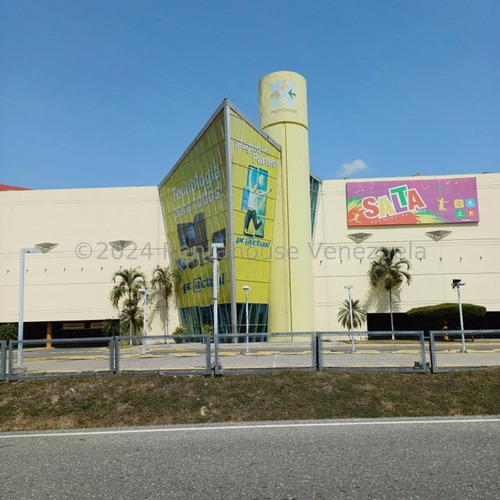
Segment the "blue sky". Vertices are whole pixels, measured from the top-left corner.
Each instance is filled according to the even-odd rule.
[[[393,0],[269,1],[236,2],[232,1],[3,0],[0,5],[0,183],[43,189],[81,187],[155,185],[160,182],[226,96],[254,122],[258,122],[257,83],[263,75],[280,69],[300,72],[308,80],[309,128],[311,170],[322,178],[408,176],[415,174],[458,174],[500,170],[500,2],[496,0]]]

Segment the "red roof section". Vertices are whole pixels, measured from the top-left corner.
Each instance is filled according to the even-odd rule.
[[[30,188],[26,188],[22,187],[8,185],[4,184],[0,184],[0,191],[13,191],[30,190]]]

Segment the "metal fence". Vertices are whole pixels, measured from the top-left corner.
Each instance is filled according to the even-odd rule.
[[[27,379],[68,376],[104,374],[114,374],[114,337],[97,337],[96,338],[74,339],[54,339],[50,341],[51,347],[47,347],[47,340],[35,340],[9,341],[9,361],[8,378],[12,381]],[[18,357],[21,350],[22,358]],[[17,360],[13,359],[16,352]]]
[[[218,342],[213,343],[214,374],[219,375],[225,373],[242,373],[272,371],[286,369],[302,370],[306,369],[312,370],[317,368],[316,339],[315,331],[307,333],[283,333],[251,334],[247,337],[243,334],[218,334]]]
[[[195,374],[211,375],[211,360],[210,337],[206,335],[186,335],[162,336],[132,337],[116,337],[115,348],[115,373],[149,373],[153,372],[160,373]]]
[[[461,331],[450,331],[431,331],[429,334],[429,339],[431,359],[431,371],[434,373],[441,372],[490,368],[500,367],[500,330],[467,330],[462,333]]]
[[[143,336],[127,337],[107,337],[72,339],[51,339],[49,347],[45,339],[36,340],[10,341],[8,351],[8,363],[1,363],[1,370],[8,364],[8,379],[12,381],[41,378],[123,373],[148,373],[211,374],[211,364],[210,339],[208,335],[166,336],[148,336],[145,343]],[[21,347],[22,354],[21,365],[19,357],[19,347]]]
[[[414,372],[427,372],[427,359],[426,346],[424,338],[424,332],[415,331],[413,332],[356,332],[352,334],[344,332],[318,332],[318,369],[325,370],[360,370]]]
[[[316,370],[424,372],[429,369],[433,372],[500,367],[500,330],[482,330],[478,331],[465,331],[463,337],[460,331],[432,331],[427,334],[421,331],[405,332],[327,332],[250,334],[248,338],[243,334],[219,334],[215,342],[208,335],[105,337],[74,339],[32,340],[0,342],[0,381],[37,378],[126,373],[147,373],[219,375],[226,373],[246,373],[285,370]]]

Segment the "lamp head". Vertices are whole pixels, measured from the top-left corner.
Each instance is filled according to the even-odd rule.
[[[219,260],[223,259],[225,256],[225,252],[224,243],[220,242],[215,242],[211,244],[212,248],[212,256],[210,260],[214,261],[213,260],[215,257],[218,261]]]
[[[40,243],[35,245],[36,248],[40,249],[42,253],[47,253],[58,245],[57,243],[43,242],[45,243]]]
[[[466,282],[465,282],[460,279],[453,279],[451,284],[453,289],[457,288],[458,287],[466,285]]]
[[[117,251],[121,251],[128,246],[134,242],[130,240],[117,240],[109,242],[110,246]]]
[[[244,291],[245,289],[246,293],[248,291],[251,289],[250,286],[246,285],[242,287]]]
[[[353,285],[345,285],[344,288],[350,290],[348,289],[353,289]]]

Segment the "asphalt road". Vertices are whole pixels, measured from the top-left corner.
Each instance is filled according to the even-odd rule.
[[[435,499],[497,499],[499,494],[500,462],[500,417],[479,419],[366,420],[178,427],[29,434],[0,434],[0,499],[102,499],[115,500],[200,499]]]

